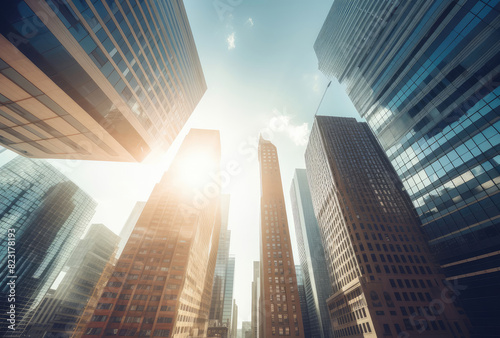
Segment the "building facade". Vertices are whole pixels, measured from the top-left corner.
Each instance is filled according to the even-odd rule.
[[[387,336],[451,337],[469,337],[468,321],[462,310],[453,303],[457,291],[444,278],[430,253],[414,208],[398,177],[379,144],[366,123],[359,123],[353,118],[317,116],[313,126],[305,156],[308,179],[310,186],[314,209],[320,228],[333,294],[327,301],[335,337],[356,336],[376,337]]]
[[[346,86],[347,92],[361,116],[365,118],[377,137],[403,183],[419,215],[430,245],[449,281],[462,285],[460,299],[475,327],[476,334],[483,337],[500,330],[498,319],[500,297],[495,286],[500,284],[500,170],[500,123],[499,119],[500,89],[500,42],[498,38],[500,4],[496,1],[352,1],[342,0],[334,3],[315,44],[320,69],[329,77],[335,77]]]
[[[119,236],[115,234],[102,224],[93,224],[85,236],[79,243],[66,263],[64,269],[65,275],[53,293],[45,296],[36,310],[27,330],[28,334],[32,337],[68,337],[79,336],[84,332],[76,332],[77,324],[87,324],[82,322],[84,311],[94,311],[89,303],[95,292],[102,291],[107,281],[101,278],[108,266],[113,264],[119,240]],[[106,278],[110,277],[109,271]]]
[[[26,157],[126,161],[141,161],[153,151],[163,152],[170,146],[206,90],[206,85],[193,38],[182,1],[144,0],[130,2],[108,1],[60,1],[14,0],[4,4],[0,16],[0,144]]]
[[[232,314],[231,324],[230,335],[231,338],[237,338],[238,336],[238,307],[235,299],[233,299]]]
[[[227,316],[223,319],[225,311],[229,310],[229,315],[231,310],[232,290],[232,285],[229,304],[226,304],[225,293],[225,288],[228,269],[231,231],[227,229],[228,225],[228,220],[230,197],[231,196],[223,194],[221,197],[221,227],[219,239],[219,245],[213,285],[212,298],[209,317],[211,327],[215,327],[223,325],[229,328],[231,323],[227,321]],[[234,257],[233,260],[233,269],[232,274],[234,274]]]
[[[230,334],[233,335],[234,312],[233,299],[234,288],[235,266],[235,257],[229,257],[225,273],[224,292],[224,296],[222,318],[222,325],[227,326],[230,330]]]
[[[305,337],[313,337],[311,329],[311,323],[307,305],[305,285],[304,284],[304,278],[302,270],[301,265],[296,265],[295,267],[297,279],[297,284],[302,315],[302,319],[304,328],[304,333]]]
[[[259,322],[258,324],[259,316],[259,306],[260,284],[260,261],[253,261],[253,270],[252,293],[252,305],[251,320],[251,324],[252,338],[259,338]]]
[[[0,305],[0,319],[3,323],[0,329],[0,335],[6,337],[16,337],[21,335],[40,302],[62,269],[88,225],[95,211],[96,203],[92,198],[48,163],[42,160],[32,160],[18,156],[4,164],[0,169],[0,229],[5,238],[9,237],[12,241],[3,240],[1,254],[4,262],[15,265],[13,270],[5,268],[0,271],[0,278],[5,282],[0,287],[1,298]],[[11,311],[11,305],[14,305],[14,318],[6,312]],[[7,281],[13,282],[10,276],[17,276],[14,283],[7,284]],[[12,323],[15,331],[8,328]],[[8,319],[15,319],[10,323]]]
[[[218,247],[220,224],[220,191],[212,189],[211,174],[220,172],[220,137],[218,131],[193,129],[187,135],[171,165],[153,190],[104,291],[83,337],[116,336],[171,337],[180,338],[206,336],[209,322],[209,312]],[[211,191],[204,195],[198,191]]]
[[[135,226],[135,225],[139,218],[147,202],[138,201],[132,210],[119,235],[120,241],[116,255],[117,260],[120,257],[123,250]]]
[[[271,142],[260,137],[258,150],[260,167],[261,187],[261,210],[260,273],[260,286],[259,337],[266,338],[274,336],[287,335],[305,337],[304,332],[295,268],[286,213],[277,149]]]
[[[319,228],[314,212],[306,171],[305,169],[296,169],[290,191],[297,243],[302,271],[303,284],[307,309],[310,331],[308,337],[316,337],[327,338],[332,336],[330,321],[326,301],[330,296],[332,292],[328,274],[324,251],[321,241],[321,236]],[[305,329],[307,333],[306,325],[304,322]]]

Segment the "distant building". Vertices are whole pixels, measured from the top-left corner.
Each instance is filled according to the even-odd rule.
[[[84,332],[75,332],[77,325],[87,324],[82,322],[84,311],[92,311],[96,308],[89,308],[89,301],[97,290],[102,291],[110,276],[109,268],[106,280],[101,278],[107,267],[112,266],[120,237],[101,224],[93,224],[84,238],[79,243],[65,265],[65,274],[56,290],[45,296],[36,310],[26,332],[32,337],[72,337],[74,333],[78,336]]]
[[[421,337],[470,337],[468,321],[462,310],[453,303],[457,290],[446,280],[435,263],[423,235],[418,217],[397,175],[367,124],[358,122],[352,118],[316,116],[305,155],[305,160],[315,214],[319,225],[333,291],[333,295],[327,300],[334,336],[396,336],[417,335]]]
[[[226,326],[232,329],[233,318],[234,314],[233,298],[234,288],[235,266],[235,257],[228,257],[228,262],[226,267],[224,287],[224,297],[222,319],[222,325]]]
[[[218,246],[221,217],[220,210],[220,191],[210,189],[211,193],[200,195],[199,191],[213,185],[212,175],[220,171],[220,137],[218,131],[210,130],[190,129],[170,167],[153,190],[103,293],[84,336],[123,335],[127,336],[171,337],[206,336],[209,323],[209,313]]]
[[[306,323],[304,319],[304,324],[307,337],[316,337],[327,338],[332,336],[330,321],[326,301],[330,296],[332,291],[327,268],[324,250],[321,240],[320,230],[314,212],[306,171],[305,169],[296,169],[290,191],[291,201],[294,219],[296,239],[299,252],[299,257],[302,269],[303,284],[307,308],[309,332],[307,332]],[[302,314],[306,313],[302,307]]]
[[[228,293],[230,289],[229,301],[227,303],[225,298],[226,292],[226,278],[231,278],[234,274],[234,257],[232,264],[233,270],[231,276],[228,276],[228,271],[230,243],[231,231],[227,229],[228,225],[228,220],[230,197],[231,196],[222,194],[221,197],[221,227],[219,239],[219,244],[214,279],[211,304],[210,309],[210,326],[219,326],[224,325],[230,328],[230,321],[227,321],[228,318],[227,313],[229,313],[229,319],[232,303],[232,290],[233,286],[228,286]],[[224,311],[226,305],[226,313]]]
[[[259,306],[260,284],[260,261],[253,261],[253,270],[252,293],[252,305],[251,320],[251,324],[252,338],[259,338],[259,329],[258,331],[259,326],[258,322],[259,316]]]
[[[296,265],[295,267],[297,278],[297,283],[301,309],[302,315],[302,319],[304,327],[304,333],[306,337],[313,337],[311,330],[311,326],[310,319],[308,311],[306,296],[306,292],[305,290],[302,269],[300,265]]]
[[[206,85],[192,34],[182,1],[155,1],[135,3],[107,1],[58,1],[14,0],[3,4],[0,19],[2,23],[0,30],[0,144],[26,157],[115,161],[141,161],[152,151],[163,152],[169,147],[191,114],[206,90]]]
[[[233,299],[232,321],[231,325],[230,334],[231,338],[237,338],[238,328],[238,307],[235,300]]]
[[[11,246],[14,250],[9,253],[15,253],[15,267],[13,272],[6,268],[0,270],[0,279],[5,282],[0,287],[0,319],[3,324],[0,327],[0,337],[16,337],[21,335],[38,305],[57,277],[85,231],[95,211],[96,202],[75,184],[46,162],[42,160],[32,160],[18,156],[0,167],[0,229],[7,239],[8,234],[13,234]],[[9,316],[10,304],[15,305],[15,331],[9,330],[7,325]],[[8,302],[8,295],[10,291],[9,276],[17,276],[15,283],[15,300]],[[8,255],[7,241],[5,239],[0,256],[5,264],[14,257]]]
[[[330,78],[335,77],[343,84],[355,107],[374,132],[402,182],[419,216],[430,247],[435,254],[448,280],[466,288],[461,290],[459,298],[474,326],[476,335],[484,337],[500,331],[499,311],[500,297],[497,287],[500,283],[500,50],[498,34],[500,5],[497,1],[449,1],[427,0],[400,1],[335,0],[314,45],[320,70]]]
[[[263,338],[279,335],[304,337],[304,331],[294,262],[285,207],[277,150],[271,142],[260,137],[258,150],[259,156],[261,184],[261,218],[260,223],[261,229],[260,262],[261,266],[260,271],[260,285],[259,336]]]
[[[137,202],[132,210],[132,211],[124,225],[119,235],[120,241],[116,255],[116,258],[119,258],[134,228],[136,223],[140,216],[147,202]]]
[[[242,332],[242,338],[250,338],[252,333],[251,328],[251,322],[249,321],[243,321],[242,324],[241,334]]]

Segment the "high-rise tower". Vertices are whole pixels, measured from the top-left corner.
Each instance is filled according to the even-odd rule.
[[[173,162],[153,191],[126,245],[109,282],[104,291],[93,317],[86,330],[86,336],[131,335],[150,337],[176,337],[203,336],[207,334],[212,288],[218,248],[220,224],[220,192],[218,183],[211,179],[220,172],[220,138],[219,131],[192,129],[183,142]]]
[[[335,337],[359,336],[374,337],[405,335],[424,337],[469,337],[467,319],[453,302],[459,290],[446,281],[434,262],[424,238],[417,215],[392,166],[366,123],[359,123],[353,118],[317,116],[313,126],[305,156],[307,172],[316,217],[320,228],[333,294],[327,301]]]
[[[303,285],[309,320],[310,338],[317,337],[328,338],[332,335],[330,322],[330,318],[326,304],[326,300],[330,297],[332,290],[329,280],[324,250],[321,240],[320,230],[314,212],[306,171],[305,169],[296,169],[290,192],[297,243],[299,251],[299,257],[302,269]]]
[[[62,1],[14,0],[3,3],[0,13],[0,144],[26,157],[126,161],[141,161],[154,150],[163,152],[169,147],[193,111],[206,89],[204,77],[182,0],[120,1],[89,1],[74,0]]]
[[[227,229],[228,225],[228,220],[230,197],[231,196],[223,194],[221,197],[221,227],[219,239],[219,244],[217,257],[217,261],[215,269],[213,287],[212,298],[210,310],[210,326],[219,326],[223,325],[229,328],[230,326],[230,322],[223,321],[224,309],[226,304],[225,295],[226,281],[228,269],[230,242],[231,231]],[[230,314],[230,310],[232,298],[232,285],[231,288],[231,294],[228,308]],[[234,265],[232,274],[234,274]]]
[[[109,268],[115,261],[115,256],[120,238],[110,230],[102,224],[93,224],[85,236],[79,243],[67,261],[63,270],[65,274],[56,290],[45,296],[36,310],[27,330],[30,337],[49,337],[53,336],[72,337],[74,333],[78,338],[83,332],[76,331],[77,326],[83,329],[90,318],[85,318],[85,312],[94,312],[96,304],[88,304],[92,300],[98,298],[93,294],[101,292],[110,276]]]
[[[500,2],[481,0],[454,1],[423,0],[407,1],[335,0],[314,46],[317,54],[320,70],[329,77],[335,77],[347,88],[347,92],[361,116],[368,122],[397,172],[419,215],[430,246],[437,258],[448,280],[467,287],[461,291],[460,299],[479,336],[484,337],[500,331],[499,311],[500,297],[497,287],[500,283],[500,41]]]
[[[258,150],[260,166],[261,188],[261,230],[260,255],[261,259],[260,278],[261,283],[260,292],[260,303],[259,320],[260,332],[259,337],[264,338],[281,335],[287,335],[304,337],[304,332],[294,263],[287,219],[277,151],[276,147],[270,142],[260,137]]]
[[[5,263],[5,268],[0,271],[0,280],[5,281],[0,287],[0,319],[2,323],[0,327],[0,337],[16,337],[21,335],[38,305],[55,280],[83,234],[95,212],[96,202],[76,185],[44,160],[32,160],[18,156],[0,167],[0,230],[5,238],[0,256]],[[7,269],[7,264],[14,265],[12,269]],[[12,317],[7,311],[15,312]],[[13,324],[14,330],[7,328]]]

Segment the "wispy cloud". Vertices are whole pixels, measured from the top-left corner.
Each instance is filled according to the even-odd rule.
[[[226,40],[228,48],[228,50],[231,50],[235,48],[235,31],[228,36]]]
[[[276,132],[283,132],[287,134],[289,138],[293,141],[295,145],[302,146],[307,145],[308,139],[310,132],[308,124],[309,123],[295,124],[291,121],[291,116],[287,115],[286,110],[282,113],[277,109],[273,109],[273,116],[269,122],[270,129]]]
[[[309,87],[315,92],[320,92],[321,88],[321,84],[320,77],[318,74],[304,74],[304,76],[303,77]]]
[[[244,23],[250,27],[253,27],[254,25],[253,19],[251,17]]]

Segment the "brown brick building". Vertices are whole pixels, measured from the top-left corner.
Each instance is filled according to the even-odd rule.
[[[396,173],[366,123],[359,123],[352,118],[318,116],[315,121],[305,156],[308,177],[316,216],[319,224],[332,286],[334,293],[327,301],[335,337],[469,337],[468,321],[463,312],[453,301],[460,290],[445,281],[428,249],[416,213]]]
[[[276,147],[270,142],[261,138],[259,142],[259,156],[261,180],[261,226],[260,279],[261,283],[259,320],[260,326],[260,337],[265,338],[275,336],[287,336],[304,337],[304,333],[296,275],[290,239],[277,152]]]
[[[218,172],[220,163],[220,139],[218,131],[192,129],[187,136],[171,166],[154,189],[129,239],[98,304],[84,337],[93,336],[187,337],[207,335],[209,311],[220,229],[220,192],[210,178],[210,174]]]

